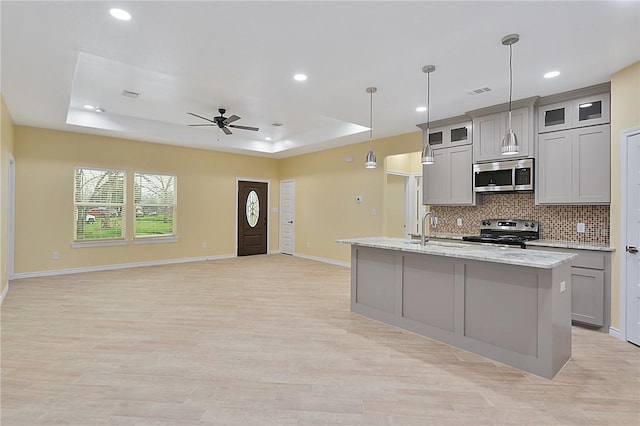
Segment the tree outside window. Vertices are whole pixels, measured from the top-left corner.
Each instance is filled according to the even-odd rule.
[[[176,177],[172,175],[141,173],[136,172],[134,176],[135,229],[135,237],[172,236],[176,235],[175,228],[176,192],[175,185]]]
[[[124,228],[122,217],[124,209],[125,191],[125,172],[121,170],[97,169],[76,167],[74,182],[74,220],[75,224],[74,235],[74,241],[124,239]]]

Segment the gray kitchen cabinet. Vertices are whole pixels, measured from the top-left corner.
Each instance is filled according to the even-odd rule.
[[[536,163],[538,183],[536,195],[539,204],[608,204],[610,200],[610,124],[538,134],[538,158]]]
[[[430,129],[429,136],[429,142],[433,149],[437,149],[470,144],[472,143],[472,125],[471,121],[466,121],[464,122]]]
[[[473,189],[472,160],[472,148],[470,144],[442,149],[434,150],[435,164],[423,166],[423,203],[430,205],[473,205],[475,201]]]
[[[604,271],[577,267],[572,267],[572,320],[598,326],[602,326],[604,322]]]
[[[603,332],[608,332],[610,312],[610,281],[611,267],[610,252],[578,249],[553,248],[549,247],[527,245],[527,249],[551,251],[559,251],[577,254],[578,258],[573,261],[571,271],[572,320],[579,323],[600,328]]]
[[[523,107],[512,110],[512,128],[517,137],[520,150],[518,154],[505,156],[501,154],[501,146],[503,137],[508,130],[508,112],[500,112],[484,116],[474,117],[473,122],[473,156],[475,162],[492,161],[497,161],[509,159],[533,157],[532,128],[531,124],[532,110],[530,107]]]
[[[543,133],[581,127],[610,123],[610,93],[600,93],[575,99],[542,106],[538,107],[538,129],[539,133]]]

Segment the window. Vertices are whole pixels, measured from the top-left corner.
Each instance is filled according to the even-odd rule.
[[[124,228],[122,218],[124,207],[125,172],[121,170],[95,169],[76,167],[75,172],[74,208],[75,232],[74,241],[107,240],[124,239]]]
[[[176,198],[175,183],[176,177],[173,175],[150,174],[144,173],[135,173],[134,178],[135,227],[135,237],[170,236],[175,236],[175,220]]]

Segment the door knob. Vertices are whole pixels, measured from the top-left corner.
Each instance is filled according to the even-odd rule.
[[[635,254],[639,252],[638,251],[637,247],[633,246],[626,246],[626,251],[629,253]]]

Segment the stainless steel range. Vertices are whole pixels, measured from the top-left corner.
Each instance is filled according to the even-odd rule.
[[[530,220],[514,219],[486,219],[481,222],[483,228],[480,229],[480,235],[474,236],[463,236],[463,240],[467,241],[508,245],[518,245],[522,248],[526,248],[526,242],[539,239],[540,237],[540,229],[539,222]]]

